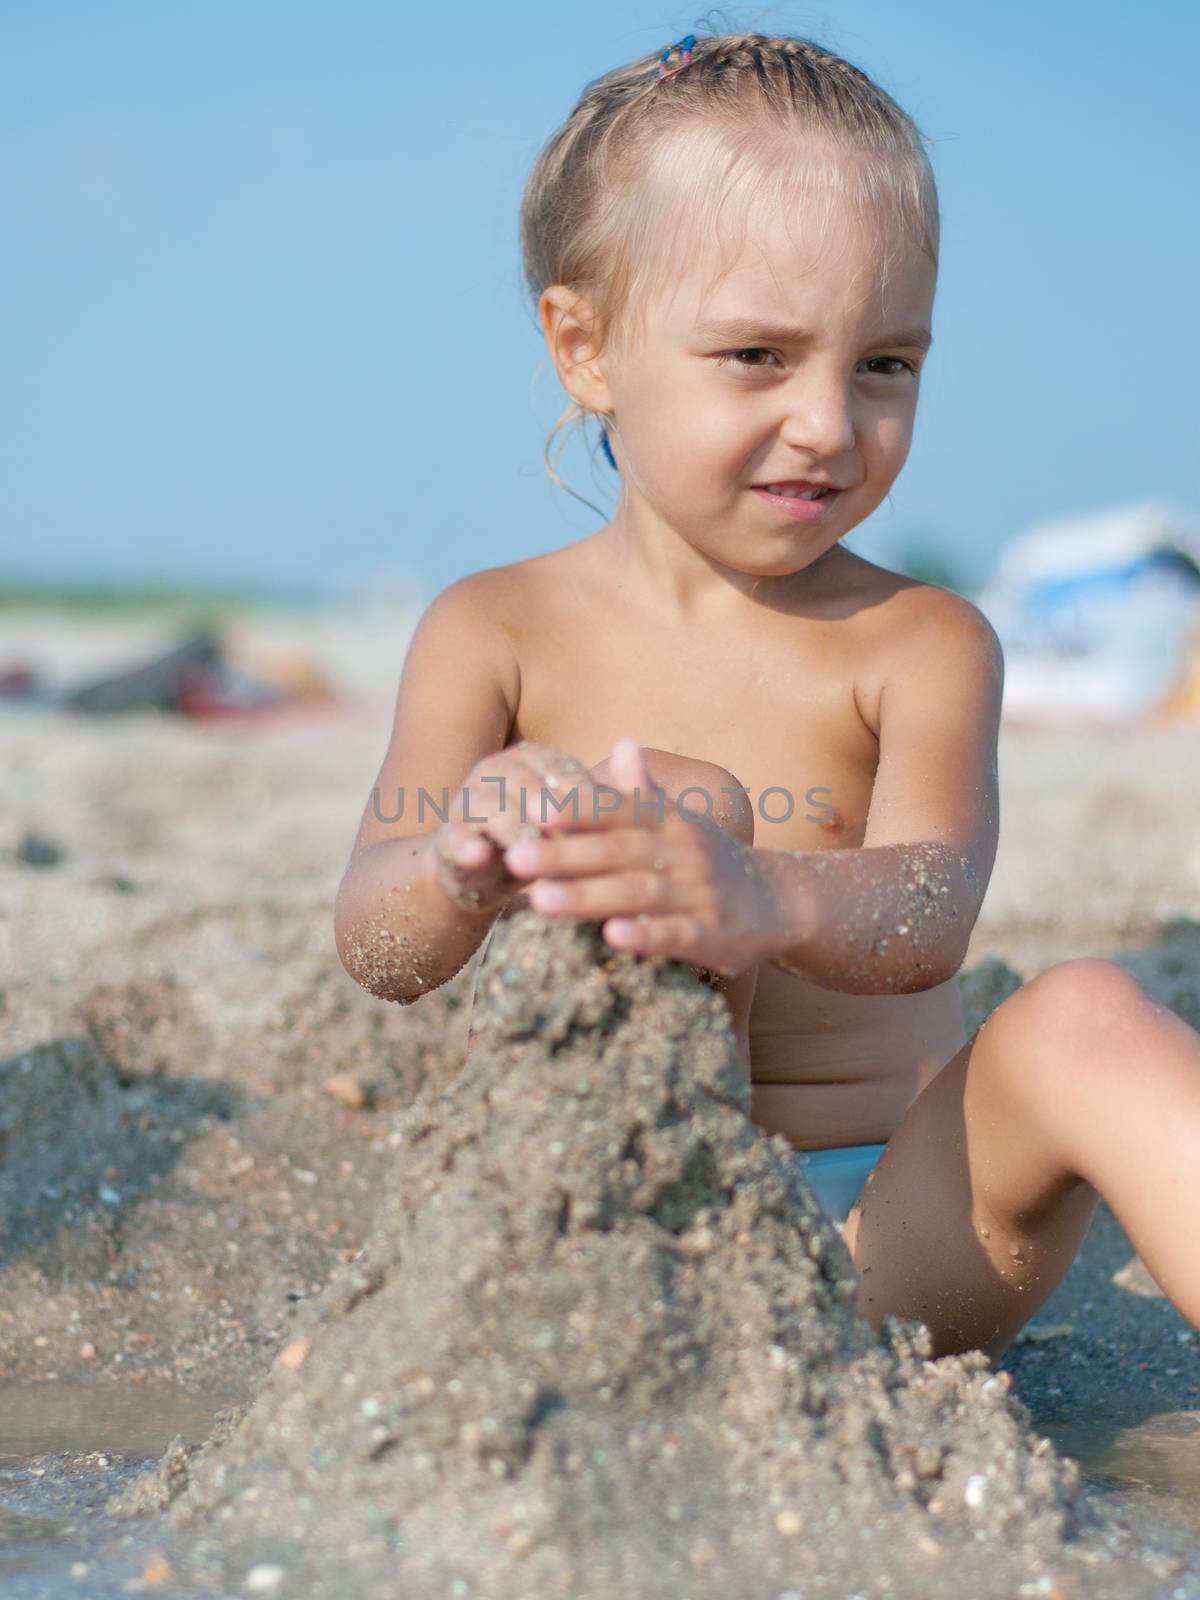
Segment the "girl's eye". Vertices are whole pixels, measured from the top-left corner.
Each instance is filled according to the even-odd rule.
[[[914,364],[902,358],[886,356],[868,359],[863,365],[869,369],[874,369],[874,375],[887,376],[898,376],[905,372],[916,375],[918,369]]]
[[[760,347],[748,347],[742,350],[722,353],[716,357],[718,364],[734,363],[752,370],[763,370],[762,363],[742,360],[748,356],[773,356],[773,352]]]
[[[751,370],[769,370],[765,362],[747,358],[764,357],[775,359],[773,352],[761,347],[748,347],[741,350],[719,354],[716,358],[718,364],[733,364]],[[919,370],[914,363],[898,357],[883,356],[870,359],[861,364],[873,375],[891,377],[909,373],[916,376]]]

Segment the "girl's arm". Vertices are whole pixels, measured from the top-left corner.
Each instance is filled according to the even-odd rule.
[[[987,618],[965,599],[938,588],[921,591],[919,612],[894,657],[880,695],[879,730],[880,752],[863,846],[859,849],[802,852],[755,850],[753,854],[774,880],[785,910],[785,931],[771,960],[828,988],[859,994],[916,992],[949,980],[961,966],[994,864],[999,824],[997,748],[1003,681],[1003,657],[999,641]]]
[[[433,847],[444,817],[460,821],[460,784],[483,757],[503,750],[511,729],[519,696],[519,669],[499,623],[502,581],[494,568],[457,581],[436,597],[418,623],[405,657],[389,745],[363,816],[335,901],[335,937],[341,962],[352,977],[380,998],[408,1004],[454,976],[475,952],[499,910],[475,910],[455,903],[440,884]]]

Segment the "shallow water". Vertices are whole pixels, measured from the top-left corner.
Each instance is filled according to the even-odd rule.
[[[90,1560],[90,1550],[105,1531],[104,1501],[136,1473],[158,1459],[176,1434],[193,1443],[207,1438],[217,1414],[240,1398],[234,1395],[198,1396],[161,1385],[117,1383],[78,1385],[58,1383],[0,1384],[0,1585],[6,1598],[102,1596],[111,1592]],[[1110,1504],[1155,1513],[1200,1538],[1200,1411],[1166,1413],[1128,1424],[1042,1417],[1035,1425],[1063,1451],[1079,1461],[1085,1482]]]
[[[1070,1419],[1039,1419],[1036,1429],[1048,1435],[1060,1450],[1078,1460],[1085,1481],[1104,1496],[1125,1506],[1139,1505],[1156,1512],[1192,1532],[1200,1541],[1200,1411],[1166,1412],[1122,1426],[1116,1419],[1085,1421]]]
[[[58,1383],[0,1384],[0,1580],[4,1594],[81,1594],[80,1574],[71,1575],[71,1566],[88,1562],[89,1547],[106,1526],[102,1506],[129,1478],[158,1459],[177,1433],[189,1442],[200,1442],[210,1434],[216,1414],[234,1402],[235,1395],[195,1396],[169,1386],[126,1383],[74,1384]]]
[[[58,1383],[0,1384],[0,1462],[7,1466],[9,1457],[62,1452],[114,1451],[127,1455],[157,1458],[177,1432],[189,1442],[200,1442],[209,1435],[216,1412],[234,1403],[237,1396],[197,1396],[166,1385],[117,1382],[79,1385]]]

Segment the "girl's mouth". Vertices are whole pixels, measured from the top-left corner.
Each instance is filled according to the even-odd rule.
[[[754,492],[785,515],[800,521],[816,521],[825,516],[841,491],[833,487],[799,481],[792,482],[754,486]]]

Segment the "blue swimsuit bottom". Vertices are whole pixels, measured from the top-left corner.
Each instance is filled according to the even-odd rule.
[[[818,1201],[834,1222],[844,1222],[876,1162],[886,1147],[882,1142],[808,1151],[796,1152],[797,1158]]]

